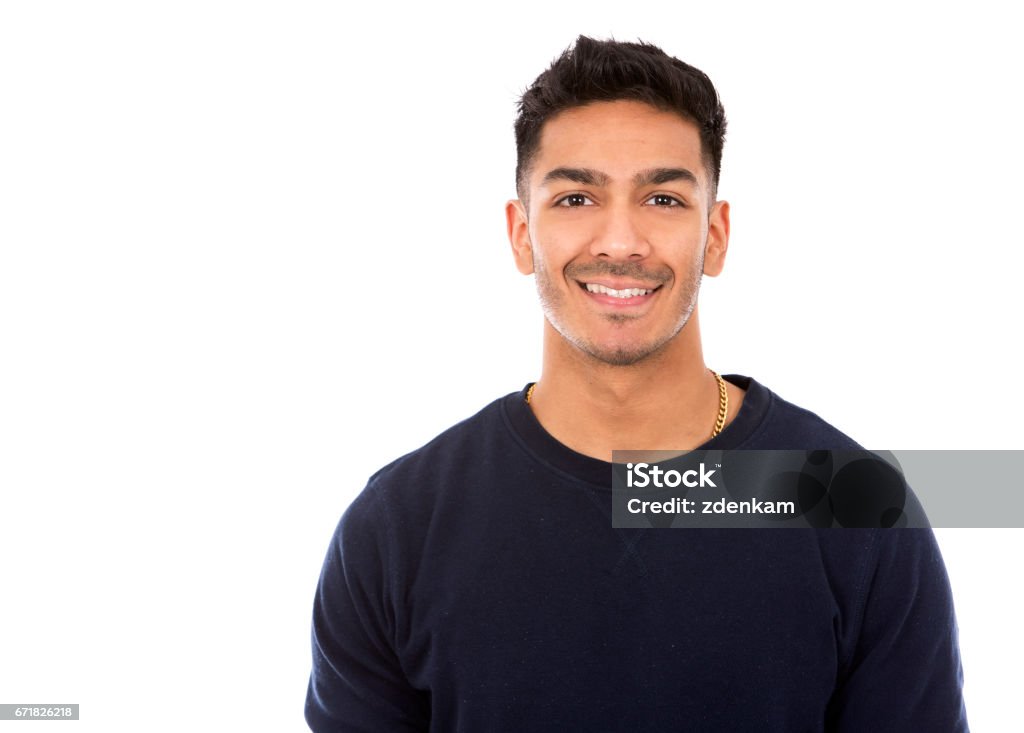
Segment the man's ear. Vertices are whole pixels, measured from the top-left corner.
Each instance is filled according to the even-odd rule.
[[[709,218],[708,236],[706,241],[703,274],[710,276],[717,276],[722,272],[728,247],[730,229],[729,206],[728,201],[717,201],[712,207]]]
[[[506,205],[506,214],[508,235],[517,269],[524,275],[528,275],[534,272],[532,245],[530,240],[529,227],[526,212],[523,204],[519,199],[508,201]]]

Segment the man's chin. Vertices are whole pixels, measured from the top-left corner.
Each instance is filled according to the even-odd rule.
[[[627,333],[628,329],[617,327],[610,328],[597,339],[593,333],[585,336],[548,319],[548,323],[561,337],[565,344],[590,360],[612,366],[633,366],[660,355],[673,338],[661,340],[642,337],[639,333]]]
[[[611,366],[632,366],[654,357],[660,353],[664,344],[657,345],[643,344],[629,344],[607,345],[585,344],[580,347],[590,358]]]

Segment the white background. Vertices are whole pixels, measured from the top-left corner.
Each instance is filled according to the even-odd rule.
[[[83,719],[60,730],[299,730],[309,665],[309,615],[320,564],[336,519],[372,471],[539,374],[541,318],[531,281],[515,272],[505,236],[502,205],[514,193],[512,124],[517,96],[577,34],[647,40],[706,71],[719,87],[730,121],[720,194],[732,203],[733,233],[726,271],[703,285],[701,311],[707,361],[716,370],[749,374],[875,449],[1022,449],[1019,338],[1022,168],[1019,26],[1000,3],[849,6],[711,3],[516,3],[496,7],[390,3],[346,9],[337,2],[38,2],[4,2],[0,13],[0,703],[80,702]],[[1021,530],[940,530],[960,621],[968,710],[975,731],[1010,730],[1019,716]]]

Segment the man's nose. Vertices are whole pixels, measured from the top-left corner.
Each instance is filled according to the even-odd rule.
[[[600,229],[592,242],[591,251],[592,256],[620,260],[632,260],[646,258],[650,253],[650,245],[638,220],[641,213],[627,202],[607,206],[600,224]]]

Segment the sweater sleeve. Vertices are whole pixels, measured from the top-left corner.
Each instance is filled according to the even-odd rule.
[[[424,731],[429,728],[429,699],[426,694],[413,688],[404,674],[393,646],[393,598],[388,586],[393,577],[389,570],[386,519],[377,495],[368,488],[357,498],[344,514],[333,537],[324,562],[314,601],[312,628],[312,669],[305,705],[306,722],[315,733],[339,732]]]
[[[858,636],[842,670],[828,712],[828,730],[838,733],[869,731],[876,733],[891,731],[967,732],[968,728],[962,693],[963,679],[952,596],[946,570],[932,529],[875,530],[874,545],[866,570],[862,594],[863,607]]]

